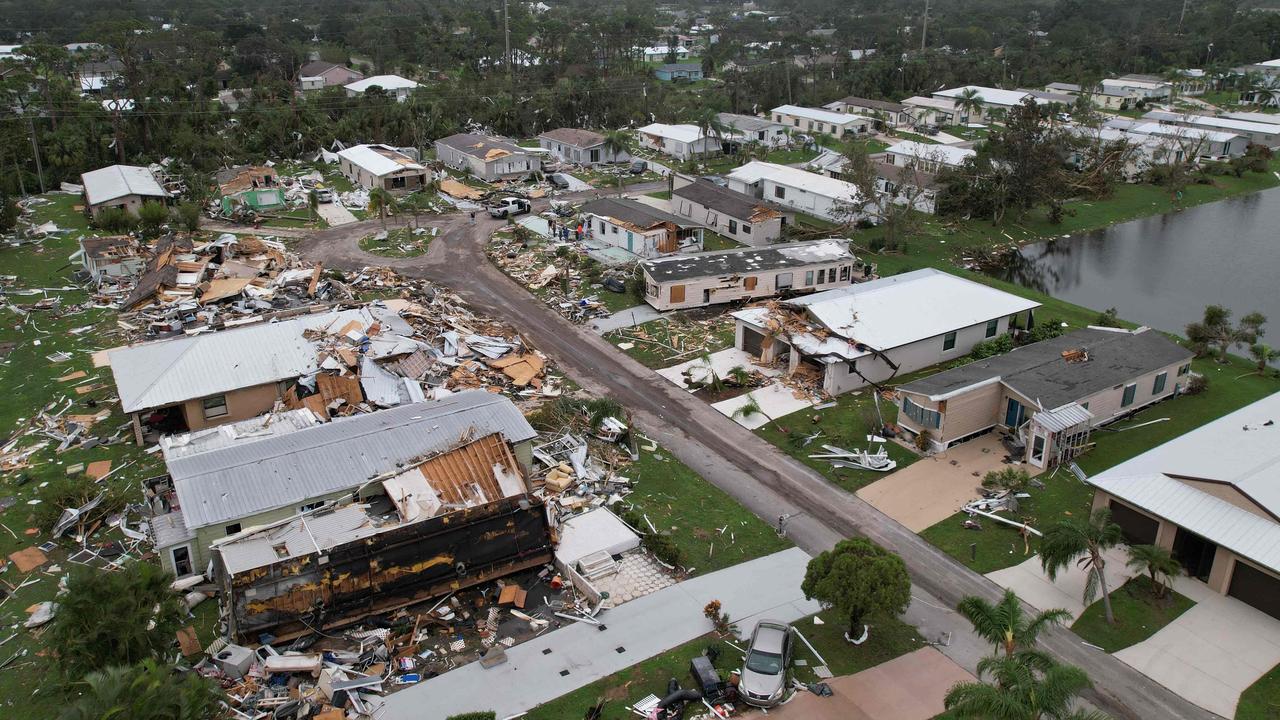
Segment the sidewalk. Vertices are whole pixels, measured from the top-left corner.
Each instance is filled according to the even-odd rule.
[[[572,623],[508,650],[508,662],[487,670],[475,662],[389,696],[375,715],[380,720],[437,720],[468,711],[491,710],[500,718],[523,712],[710,632],[710,624],[701,611],[710,600],[718,599],[742,632],[750,632],[757,620],[767,618],[790,622],[819,611],[818,603],[806,601],[799,588],[810,556],[794,548],[686,581],[600,614],[603,629],[584,623]]]

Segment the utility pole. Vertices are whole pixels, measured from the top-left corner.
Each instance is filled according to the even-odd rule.
[[[503,0],[504,45],[505,58],[509,79],[511,79],[513,73],[511,49],[510,44],[510,34],[508,8],[508,0]]]
[[[1179,21],[1178,26],[1178,31],[1181,32],[1181,31],[1190,0],[1183,0]]]
[[[39,182],[42,195],[46,192],[45,182],[43,177],[42,164],[38,144],[36,140],[34,125],[32,119],[28,116],[28,122],[32,147],[38,175]]]
[[[786,82],[787,96],[788,105],[792,102],[792,94],[790,74],[790,67],[792,62],[791,58],[783,59]]]
[[[926,0],[926,4],[922,23],[921,46],[922,51],[926,49],[930,4],[931,6],[930,0]]]

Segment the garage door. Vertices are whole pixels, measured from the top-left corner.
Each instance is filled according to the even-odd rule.
[[[1124,539],[1130,545],[1147,545],[1155,543],[1159,526],[1158,521],[1145,515],[1130,507],[1113,499],[1108,502],[1113,521],[1121,527]]]
[[[1280,580],[1242,561],[1237,559],[1229,587],[1228,594],[1280,620]]]
[[[748,328],[743,328],[743,350],[754,357],[759,358],[762,352],[764,337],[761,333],[752,330]]]

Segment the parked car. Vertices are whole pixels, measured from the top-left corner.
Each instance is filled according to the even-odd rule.
[[[563,190],[570,188],[570,183],[568,177],[562,173],[553,173],[548,175],[547,176],[547,180],[554,188]]]
[[[918,129],[921,134],[929,136],[937,135],[940,131],[940,127],[936,125],[931,124],[929,125],[920,126]]]
[[[644,173],[648,168],[647,162],[639,159],[635,159],[631,161],[630,169],[630,173],[636,175]]]
[[[489,213],[492,217],[501,219],[530,212],[531,206],[528,200],[521,198],[507,197],[501,199],[489,206]]]
[[[789,624],[762,619],[753,631],[740,677],[739,686],[740,695],[745,703],[758,707],[773,707],[782,701],[786,691],[788,671],[792,657],[792,631]]]
[[[319,203],[331,203],[334,199],[333,192],[328,188],[320,186],[316,186],[315,191],[318,204]]]

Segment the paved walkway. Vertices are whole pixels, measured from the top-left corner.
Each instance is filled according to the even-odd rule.
[[[662,318],[662,314],[647,303],[615,312],[608,317],[593,319],[589,325],[590,329],[598,334],[603,335],[618,329],[628,328]]]
[[[769,384],[733,398],[714,403],[710,406],[744,427],[753,430],[796,412],[810,408],[815,404],[815,400],[776,380]],[[735,416],[739,409],[747,405],[754,400],[762,412]]]
[[[1083,592],[1086,582],[1086,573],[1078,568],[1074,562],[1058,573],[1057,581],[1050,581],[1041,568],[1040,556],[1036,553],[1018,565],[987,574],[988,578],[1003,587],[1011,589],[1027,603],[1042,610],[1061,608],[1069,611],[1073,617],[1078,617],[1084,611]],[[1126,566],[1127,552],[1123,546],[1114,548],[1104,553],[1105,573],[1109,590],[1114,591],[1134,575],[1133,571]],[[1019,556],[1022,552],[1021,543],[1017,543],[1010,550]]]
[[[339,202],[317,203],[317,213],[332,227],[358,222],[358,218]]]
[[[1005,467],[1003,461],[1007,453],[996,434],[990,433],[948,448],[943,452],[923,458],[857,491],[858,496],[914,532],[920,532],[954,515],[968,502],[980,497],[981,481],[987,472]],[[1025,464],[1018,466],[1032,473],[1039,472],[1034,466]],[[994,525],[999,523],[982,519]]]
[[[710,365],[702,358],[695,358],[667,368],[656,370],[657,374],[669,380],[678,386],[691,392],[698,388],[689,386],[689,380],[698,385],[709,381],[712,371],[721,379],[726,378],[735,367],[742,367],[772,377],[781,376],[781,370],[756,364],[755,358],[748,353],[738,348],[727,348],[710,354]]]
[[[584,623],[573,623],[507,650],[508,662],[487,670],[475,662],[389,696],[376,716],[380,720],[434,720],[465,712],[491,709],[501,718],[528,710],[707,633],[711,625],[702,612],[707,602],[718,598],[743,633],[750,632],[757,620],[767,618],[790,622],[819,611],[818,603],[806,601],[800,589],[809,555],[795,548],[680,583],[627,603],[598,616],[606,629]]]
[[[800,693],[780,708],[769,711],[768,716],[785,720],[929,720],[945,711],[944,700],[947,690],[958,682],[972,682],[975,678],[954,662],[932,647],[926,647],[852,675],[843,676],[826,681],[833,691],[831,697],[820,697],[807,692]],[[752,713],[749,717],[763,717],[763,713]]]
[[[1195,601],[1196,605],[1145,641],[1115,653],[1116,657],[1203,708],[1228,718],[1234,716],[1240,694],[1264,674],[1280,663],[1280,621],[1237,600],[1214,592],[1201,582],[1186,577],[1175,580],[1175,590]]]

